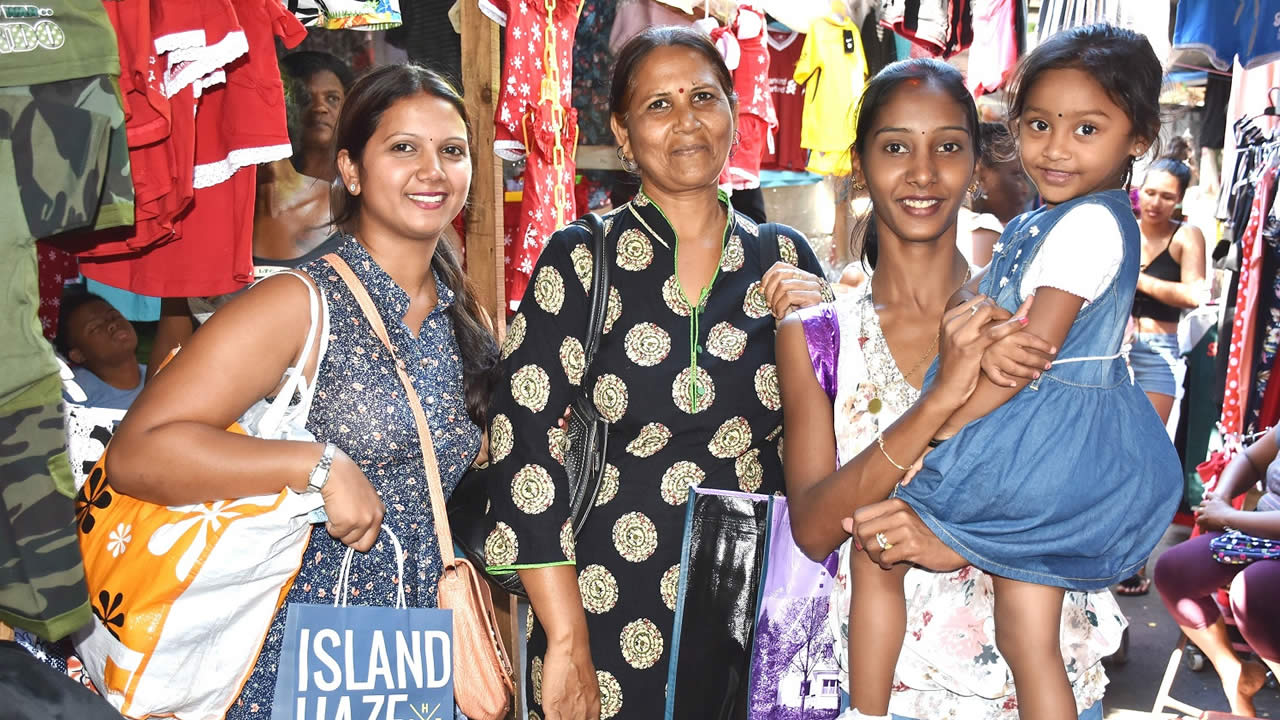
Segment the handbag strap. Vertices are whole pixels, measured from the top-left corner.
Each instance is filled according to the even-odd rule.
[[[594,213],[588,213],[572,223],[585,228],[592,234],[593,256],[593,266],[591,290],[589,297],[589,311],[587,332],[584,352],[586,369],[590,369],[594,355],[600,344],[605,323],[610,285],[610,278],[604,224],[600,216]]]
[[[365,287],[346,262],[334,252],[323,256],[348,287],[368,320],[374,333],[388,350],[407,397],[415,422],[429,488],[431,509],[443,565],[446,569],[454,565],[456,560],[436,456],[431,438],[429,425],[418,395],[406,373],[404,363],[397,357],[384,324]]]
[[[759,243],[760,271],[762,275],[781,259],[778,243],[778,223],[768,222],[759,225]]]

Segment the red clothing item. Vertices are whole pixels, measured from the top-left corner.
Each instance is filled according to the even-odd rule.
[[[205,188],[227,180],[241,167],[289,157],[293,152],[287,129],[283,89],[275,52],[275,39],[279,37],[287,48],[295,47],[306,38],[306,31],[299,21],[276,0],[235,0],[234,9],[227,3],[225,9],[233,22],[238,19],[248,43],[248,56],[238,58],[224,69],[225,81],[205,87],[199,101],[196,123],[197,139],[193,187]]]
[[[759,172],[771,127],[776,127],[777,120],[769,89],[769,70],[770,58],[766,38],[764,13],[744,3],[740,5],[732,29],[739,45],[739,60],[733,74],[735,92],[738,97],[738,142],[728,161],[730,184],[734,190],[754,189],[760,186]]]
[[[520,301],[548,236],[577,216],[574,192],[575,163],[573,159],[577,141],[577,114],[571,104],[573,46],[582,0],[559,0],[550,14],[542,3],[481,0],[481,11],[505,26],[502,88],[495,114],[495,153],[507,160],[527,160],[520,216],[515,226],[510,228],[505,260],[506,298],[511,309]],[[543,82],[547,77],[546,56],[548,32],[555,40],[554,56],[559,83],[547,100],[542,98]],[[560,117],[560,129],[556,131],[554,119]],[[556,195],[561,195],[563,206],[557,206]],[[559,168],[554,164],[557,157],[563,158]]]
[[[794,81],[795,68],[803,47],[801,33],[769,31],[767,40],[770,51],[769,70],[769,89],[776,116],[776,123],[772,149],[766,149],[760,166],[766,169],[796,171],[804,171],[807,160],[807,153],[801,145],[801,133],[804,105],[804,86]]]
[[[571,108],[565,115],[565,135],[560,139],[566,149],[563,165],[558,171],[551,158],[556,138],[551,129],[548,107],[542,104],[526,115],[523,130],[534,142],[527,155],[520,217],[510,236],[513,242],[506,247],[505,272],[506,297],[510,308],[514,309],[523,297],[534,268],[548,237],[554,232],[577,217],[574,184],[576,169],[572,148],[576,147],[577,137],[576,110]],[[562,187],[565,206],[561,219],[556,217],[555,198],[557,186]]]
[[[41,240],[37,243],[39,303],[38,314],[44,336],[52,342],[57,334],[60,312],[61,300],[66,282],[77,278],[79,274],[77,259],[74,255]]]
[[[1242,239],[1241,257],[1242,263],[1239,279],[1227,369],[1222,412],[1220,422],[1225,434],[1240,434],[1243,427],[1243,412],[1247,405],[1251,385],[1255,338],[1254,327],[1256,322],[1258,293],[1261,277],[1264,242],[1260,238],[1261,226],[1268,212],[1267,204],[1277,178],[1274,169],[1263,174],[1254,198],[1252,211]]]
[[[94,280],[140,294],[161,297],[185,297],[218,295],[237,291],[253,281],[252,240],[254,201],[256,194],[256,166],[252,165],[237,171],[228,181],[198,191],[190,212],[181,223],[182,238],[137,255],[113,261],[82,259],[80,272]]]

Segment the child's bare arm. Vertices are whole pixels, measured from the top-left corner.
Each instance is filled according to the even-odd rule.
[[[1056,347],[1060,347],[1084,302],[1083,298],[1052,287],[1041,287],[1036,292],[1036,298],[1028,315],[1027,330]],[[977,387],[967,400],[940,429],[937,438],[951,437],[968,423],[982,417],[1006,402],[1031,382],[1030,378],[1023,377],[1015,378],[1013,386],[999,386],[984,375],[979,378]]]

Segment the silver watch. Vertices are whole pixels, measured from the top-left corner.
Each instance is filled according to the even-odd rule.
[[[333,461],[334,455],[337,449],[333,443],[326,443],[321,457],[309,474],[306,492],[319,492],[324,486],[328,480]]]

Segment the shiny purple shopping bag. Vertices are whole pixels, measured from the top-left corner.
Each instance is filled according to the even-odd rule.
[[[785,497],[775,497],[770,515],[751,657],[749,704],[749,720],[828,720],[839,715],[841,665],[836,655],[833,623],[829,622],[830,601],[838,562],[838,551],[832,553],[821,563],[812,562],[797,546],[793,538]]]
[[[347,581],[354,551],[348,548],[341,571],[334,605],[289,604],[272,711],[273,720],[450,720],[454,719],[452,632],[452,610],[407,608],[401,587],[396,607],[347,606]],[[389,535],[399,563],[399,576],[403,578],[403,553],[394,535]]]

